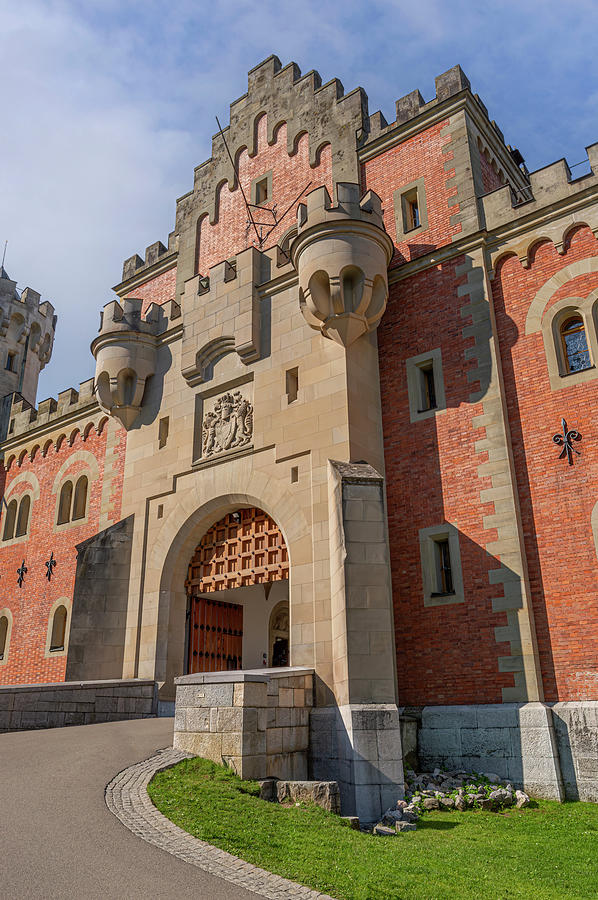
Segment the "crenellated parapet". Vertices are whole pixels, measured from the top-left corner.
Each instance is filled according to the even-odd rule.
[[[527,217],[548,206],[565,203],[576,196],[582,197],[582,192],[598,188],[598,144],[593,144],[586,148],[588,159],[592,171],[588,174],[573,180],[571,170],[564,158],[529,174],[529,191],[521,196],[513,192],[508,185],[481,197],[487,230],[497,229],[514,220]]]
[[[16,391],[23,395],[30,404],[35,404],[39,373],[51,358],[56,324],[56,316],[52,304],[47,301],[42,302],[40,294],[28,287],[19,294],[16,281],[11,280],[4,269],[0,266],[0,343],[2,347],[0,361],[0,397]]]
[[[332,204],[325,186],[314,190],[298,208],[298,233],[291,246],[291,256],[299,277],[299,297],[303,315],[310,326],[346,348],[364,334],[376,328],[385,310],[388,296],[387,268],[393,254],[393,244],[384,227],[380,198],[370,190],[361,198],[359,184],[341,183],[336,186],[336,206]]]
[[[122,283],[127,282],[134,278],[155,276],[164,268],[168,267],[174,263],[178,246],[177,236],[173,231],[169,236],[167,248],[161,241],[157,241],[146,247],[144,258],[136,253],[124,261],[122,273]]]
[[[152,304],[142,317],[143,300],[126,297],[121,304],[115,300],[105,306],[101,316],[100,332],[90,346],[96,361],[95,383],[98,403],[109,415],[117,417],[128,431],[140,413],[147,381],[156,371],[157,350],[160,336],[170,328],[172,320],[180,318],[180,308],[172,301],[163,305]]]

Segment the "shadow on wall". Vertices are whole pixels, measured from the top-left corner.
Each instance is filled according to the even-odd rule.
[[[151,425],[156,419],[160,412],[162,402],[165,376],[172,364],[172,354],[167,344],[158,348],[156,362],[156,372],[148,378],[143,396],[141,409],[137,418],[129,430],[138,430],[143,426]]]
[[[75,681],[122,678],[124,654],[134,516],[130,516],[88,539],[77,546],[77,561],[65,681]]]
[[[512,472],[506,452],[504,426],[517,454],[517,495],[528,488],[520,420],[504,423],[494,355],[500,352],[502,368],[512,366],[511,349],[519,337],[513,320],[502,332],[499,349],[485,288],[485,273],[472,257],[464,257],[455,271],[455,263],[440,265],[425,289],[452,300],[439,307],[435,342],[442,355],[447,410],[476,405],[473,417],[452,415],[448,432],[440,411],[422,420],[409,421],[408,402],[402,401],[402,430],[389,412],[386,417],[387,479],[389,486],[389,531],[391,547],[402,548],[393,554],[392,567],[400,702],[421,709],[422,700],[440,705],[427,708],[430,719],[420,727],[420,763],[492,771],[492,762],[516,783],[536,778],[525,760],[541,760],[539,780],[550,785],[555,781],[555,735],[549,710],[537,703],[534,712],[521,712],[529,699],[537,696],[533,685],[527,684],[521,647],[531,648],[519,622],[524,593],[520,569],[512,570],[516,497],[507,497]],[[419,358],[431,351],[429,331],[422,331],[417,296],[401,293],[400,283],[381,327],[381,352],[390,354],[400,335],[411,335],[407,356]],[[424,544],[442,535],[444,525],[452,552],[451,531],[455,536],[459,556],[455,581],[461,580],[461,596],[456,585],[452,596],[439,585],[432,592],[426,584],[441,574],[433,571],[435,547],[431,547],[427,576]],[[554,683],[554,665],[541,578],[533,582],[533,613],[543,638],[542,668],[546,684]],[[538,559],[534,528],[526,536],[525,557]],[[397,390],[391,381],[384,389],[389,409]],[[540,748],[526,745],[535,728]],[[465,365],[455,365],[455,355],[465,353]],[[406,397],[404,368],[401,373],[402,397]],[[455,289],[455,274],[462,283]],[[415,493],[414,483],[423,487]]]

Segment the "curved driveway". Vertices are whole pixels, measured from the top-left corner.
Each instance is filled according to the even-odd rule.
[[[140,900],[144,898],[183,898],[187,900],[256,900],[257,895],[210,875],[145,842],[127,830],[108,810],[104,801],[104,787],[121,770],[172,744],[173,718],[158,718],[34,731],[0,734],[0,896],[9,900],[36,900],[50,898],[85,900]]]

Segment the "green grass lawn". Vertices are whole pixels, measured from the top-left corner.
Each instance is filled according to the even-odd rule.
[[[479,811],[427,813],[419,822],[417,831],[392,837],[378,837],[350,830],[339,818],[312,805],[288,807],[260,800],[258,784],[241,780],[226,769],[196,757],[155,775],[148,792],[157,808],[180,827],[199,838],[263,868],[344,900],[435,900],[462,898],[533,898],[539,900],[570,898],[598,898],[598,805],[580,802],[561,804],[545,800],[526,810],[507,810],[500,814]]]

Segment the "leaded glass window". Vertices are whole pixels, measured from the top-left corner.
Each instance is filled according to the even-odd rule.
[[[588,348],[584,324],[581,316],[573,316],[565,321],[561,327],[561,335],[563,348],[567,370],[570,373],[578,372],[591,367],[591,363]]]

